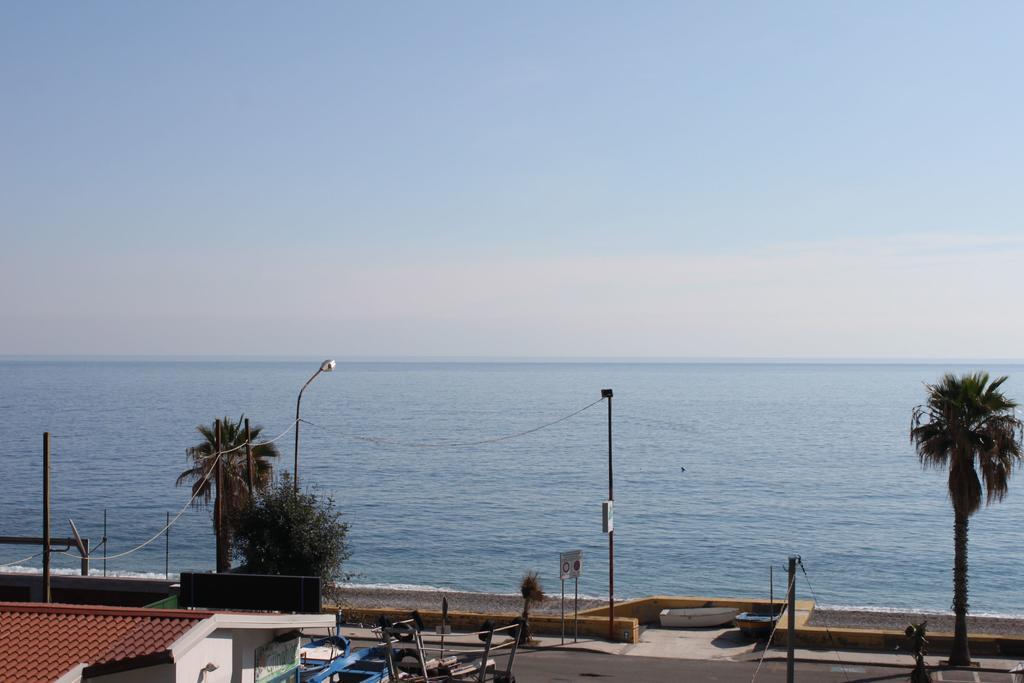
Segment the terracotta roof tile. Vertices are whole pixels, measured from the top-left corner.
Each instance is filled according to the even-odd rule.
[[[81,662],[89,665],[113,662],[166,651],[180,636],[213,613],[188,610],[168,610],[32,603],[0,603],[0,681],[16,681],[30,683],[53,681]]]

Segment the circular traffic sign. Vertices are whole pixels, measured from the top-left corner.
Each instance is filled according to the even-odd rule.
[[[562,573],[565,574],[569,573],[570,569],[570,563],[567,561],[562,563]]]

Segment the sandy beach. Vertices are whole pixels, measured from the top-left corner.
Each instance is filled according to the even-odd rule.
[[[339,588],[339,608],[379,608],[440,610],[442,598],[447,597],[450,611],[518,614],[522,609],[522,600],[518,595],[475,592],[406,589],[348,586]],[[818,608],[813,613],[807,625],[840,628],[882,629],[902,631],[910,624],[927,620],[930,632],[953,632],[953,615],[946,613],[903,611],[883,611]],[[1024,633],[1024,618],[969,616],[968,625],[970,634],[1008,635]],[[560,596],[551,596],[533,609],[533,613],[560,614]],[[607,605],[607,601],[580,598],[579,610]],[[571,595],[566,596],[566,610],[570,613],[573,607]]]

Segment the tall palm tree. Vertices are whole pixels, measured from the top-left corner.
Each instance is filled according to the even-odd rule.
[[[1015,415],[1016,402],[1006,397],[999,389],[1008,377],[1001,377],[990,383],[988,373],[978,373],[959,376],[945,374],[937,384],[926,386],[928,394],[927,403],[914,408],[910,436],[924,467],[948,469],[948,490],[954,513],[954,531],[953,608],[955,615],[955,628],[950,663],[961,666],[970,664],[966,617],[968,609],[968,520],[981,506],[983,488],[987,505],[1001,500],[1007,494],[1009,477],[1021,458],[1024,425]]]
[[[215,508],[217,498],[222,497],[222,519],[214,518],[215,533],[220,541],[218,545],[217,572],[230,569],[230,525],[236,514],[249,504],[249,466],[245,447],[244,413],[236,422],[225,416],[221,421],[221,433],[222,471],[221,490],[217,490],[213,469],[217,459],[216,438],[216,421],[210,425],[197,425],[196,430],[204,438],[200,443],[187,449],[185,454],[192,465],[177,477],[176,485],[191,484],[194,504],[208,506],[213,498]],[[273,470],[272,459],[280,456],[277,448],[272,442],[252,446],[252,482],[254,491],[262,491],[271,483]],[[250,437],[254,445],[258,440],[263,428],[257,425],[250,425]]]

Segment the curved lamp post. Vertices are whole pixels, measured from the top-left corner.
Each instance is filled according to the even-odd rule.
[[[299,484],[298,469],[299,445],[300,409],[302,395],[304,391],[309,385],[320,373],[332,371],[336,366],[336,362],[332,359],[328,359],[323,362],[318,369],[303,386],[298,395],[296,407],[295,438],[294,463],[293,477],[294,483],[294,489],[297,493]]]

